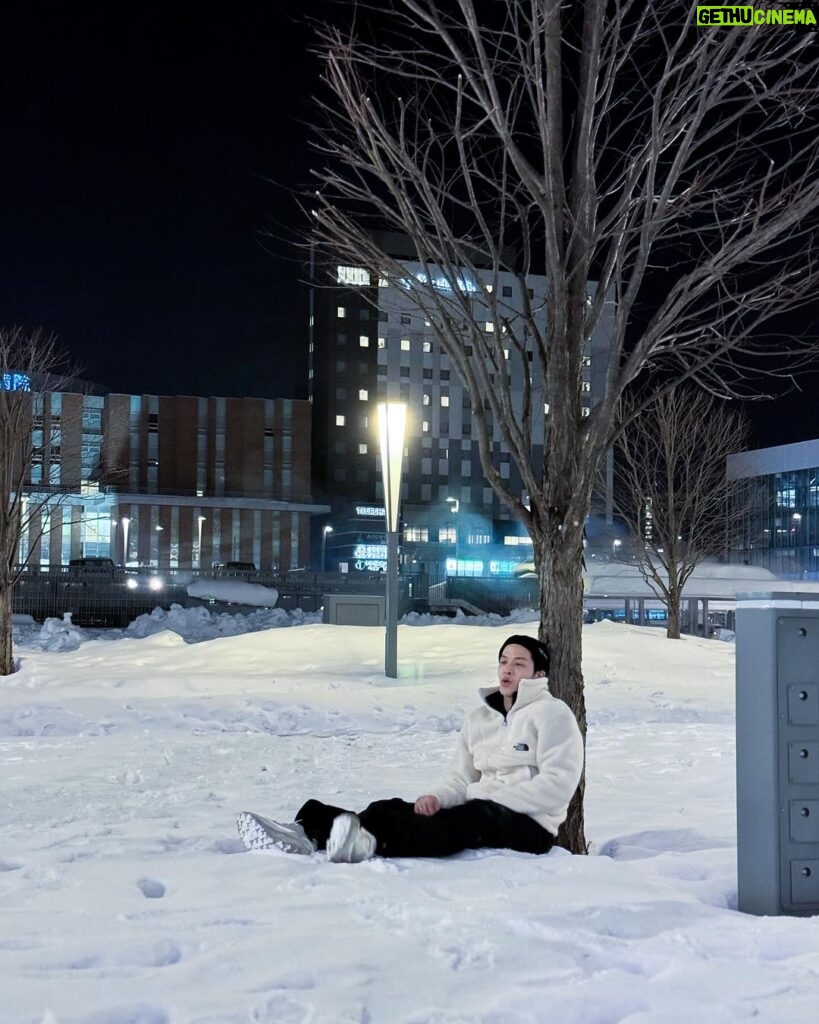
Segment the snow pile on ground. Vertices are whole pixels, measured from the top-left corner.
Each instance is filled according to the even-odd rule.
[[[275,588],[237,580],[201,578],[188,584],[187,591],[189,596],[199,598],[216,600],[249,606],[271,608],[276,606],[280,592]]]
[[[66,613],[62,618],[52,617],[46,618],[36,634],[31,637],[29,644],[41,650],[54,652],[75,650],[90,639],[90,633],[72,624],[70,613]],[[28,631],[30,635],[34,633],[34,629],[29,627]]]
[[[181,636],[189,643],[201,642],[221,636],[234,636],[256,631],[321,621],[322,613],[307,613],[299,609],[288,612],[282,609],[266,609],[244,614],[232,614],[225,612],[214,612],[203,606],[187,608],[173,603],[170,610],[156,608],[151,612],[139,616],[127,626],[126,634],[137,637],[146,637],[165,630],[171,630]]]
[[[75,652],[20,651],[22,670],[3,682],[0,716],[3,840],[0,855],[0,1024],[364,1024],[663,1024],[806,1023],[816,1020],[819,919],[753,918],[737,913],[734,828],[733,645],[694,638],[668,642],[662,631],[601,622],[583,628],[589,718],[587,828],[592,856],[575,858],[558,849],[544,857],[482,850],[447,860],[375,860],[358,865],[330,864],[322,854],[243,853],[234,828],[235,813],[246,808],[289,819],[309,795],[356,809],[375,798],[426,793],[446,769],[463,715],[476,703],[476,688],[493,680],[499,644],[509,631],[535,633],[535,624],[443,625],[399,629],[399,679],[383,676],[384,629],[311,624],[188,643],[174,632],[84,642]]]
[[[459,625],[485,625],[498,626],[507,625],[512,626],[518,623],[536,623],[539,619],[539,613],[529,608],[515,609],[507,616],[490,613],[478,616],[466,614],[458,607],[454,616],[432,615],[434,614],[411,612],[401,618],[401,623],[411,626],[424,626],[448,623]]]

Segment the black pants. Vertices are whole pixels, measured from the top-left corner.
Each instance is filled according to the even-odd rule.
[[[537,854],[549,852],[556,838],[527,815],[509,809],[493,801],[475,800],[426,816],[415,813],[413,804],[397,798],[373,802],[358,814],[361,823],[377,840],[376,855],[392,857],[436,857],[453,855],[466,849],[489,848],[503,848]],[[296,819],[319,849],[325,849],[334,818],[345,810],[310,799],[298,812]]]

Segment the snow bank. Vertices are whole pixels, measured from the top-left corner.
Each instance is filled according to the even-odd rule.
[[[201,578],[187,585],[187,592],[189,596],[205,599],[215,599],[223,602],[260,607],[272,608],[277,604],[279,594],[277,589],[247,582],[227,579],[217,579]]]
[[[299,609],[288,612],[281,609],[271,609],[243,614],[232,614],[225,612],[213,612],[202,606],[186,608],[174,603],[169,610],[155,608],[151,613],[138,616],[126,629],[127,636],[146,637],[165,630],[171,630],[181,636],[189,643],[197,643],[213,639],[220,636],[236,636],[251,632],[321,621],[321,613],[306,613]]]

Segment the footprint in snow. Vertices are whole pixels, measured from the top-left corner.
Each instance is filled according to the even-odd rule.
[[[23,867],[23,864],[13,861],[8,861],[0,860],[0,873],[5,872],[9,872],[19,870]]]
[[[313,1011],[310,1006],[301,1003],[282,993],[277,993],[264,999],[253,1008],[252,1019],[257,1024],[304,1024],[313,1017]]]
[[[146,877],[138,880],[136,884],[145,897],[151,899],[155,899],[164,897],[166,893],[166,888],[164,884],[158,880]]]

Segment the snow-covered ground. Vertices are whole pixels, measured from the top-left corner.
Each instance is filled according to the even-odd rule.
[[[493,680],[498,647],[507,632],[535,632],[535,623],[401,625],[397,682],[383,677],[383,630],[264,618],[208,617],[201,610],[144,618],[129,630],[95,634],[21,625],[18,650],[22,670],[0,684],[0,1021],[2,1024],[725,1024],[753,1020],[797,1024],[817,1021],[819,919],[754,918],[736,912],[734,821],[733,644],[687,638],[668,642],[662,631],[609,624],[585,626],[585,672],[589,713],[587,830],[592,856],[572,857],[557,849],[544,858],[486,850],[448,860],[375,860],[354,866],[328,863],[323,854],[242,853],[233,818],[242,808],[288,818],[312,794],[357,809],[373,798],[425,793],[446,767],[463,714],[476,703],[476,688]]]

